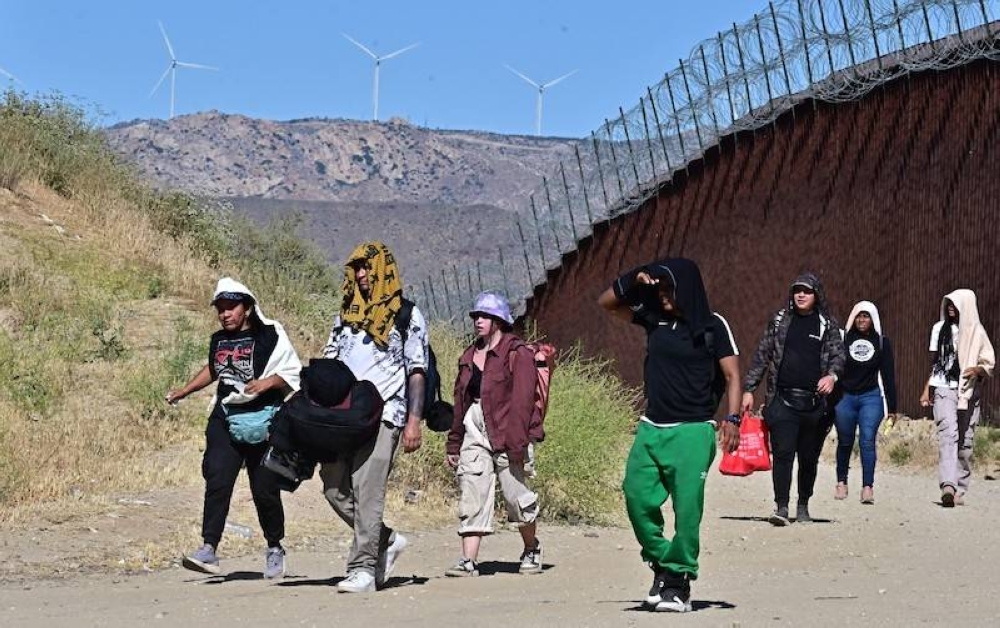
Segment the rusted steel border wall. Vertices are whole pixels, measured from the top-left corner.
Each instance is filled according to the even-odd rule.
[[[803,102],[764,129],[730,136],[663,186],[637,210],[598,225],[535,290],[527,305],[527,314],[550,339],[563,346],[580,341],[586,353],[613,358],[623,378],[640,383],[645,340],[639,330],[605,315],[595,304],[596,297],[623,270],[664,256],[686,256],[699,261],[713,308],[724,314],[733,325],[745,370],[769,315],[785,301],[789,283],[800,270],[816,270],[825,283],[836,317],[843,319],[857,300],[870,299],[880,308],[885,332],[895,345],[901,410],[915,417],[926,414],[916,401],[929,371],[928,336],[945,292],[964,286],[977,292],[981,317],[996,346],[1000,341],[1000,64],[979,61],[944,72],[928,72],[894,80],[857,102],[838,104]],[[994,422],[1000,419],[1000,386],[996,377],[987,386],[984,406]]]

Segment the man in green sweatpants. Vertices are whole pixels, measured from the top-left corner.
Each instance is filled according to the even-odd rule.
[[[623,487],[629,519],[642,550],[641,555],[654,572],[654,580],[644,605],[653,611],[690,612],[690,582],[698,578],[699,532],[703,512],[705,481],[715,454],[716,436],[724,450],[734,451],[738,445],[740,388],[737,347],[728,323],[721,315],[711,312],[699,269],[691,259],[671,258],[636,268],[621,276],[600,297],[598,303],[612,314],[643,327],[647,333],[647,355],[644,365],[644,386],[647,401],[626,466]],[[660,508],[671,497],[675,530],[672,540],[663,537],[664,521]],[[727,397],[728,415],[722,422],[714,419],[723,391]]]

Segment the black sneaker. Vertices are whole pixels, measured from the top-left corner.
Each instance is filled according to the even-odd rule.
[[[686,575],[664,572],[664,584],[660,591],[660,600],[655,606],[653,610],[657,612],[689,612],[693,609],[690,600],[690,581]]]
[[[789,515],[787,506],[781,506],[776,508],[773,514],[768,518],[768,522],[772,525],[778,527],[783,527],[790,524]]]
[[[809,512],[807,503],[798,503],[797,508],[796,523],[809,523],[813,521],[812,517],[811,517]]]
[[[661,592],[665,584],[667,576],[666,571],[651,563],[649,568],[653,569],[654,575],[653,582],[648,594],[644,601],[644,606],[650,610],[654,610],[656,606],[662,599]]]

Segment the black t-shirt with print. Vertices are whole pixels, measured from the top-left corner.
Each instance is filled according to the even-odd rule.
[[[777,388],[792,388],[815,391],[821,375],[820,370],[822,343],[820,332],[821,324],[819,315],[814,309],[809,315],[802,315],[794,312],[787,334],[781,363],[778,370]]]
[[[241,389],[248,382],[259,377],[276,346],[278,338],[277,333],[272,326],[262,326],[257,330],[230,332],[221,329],[213,334],[210,341],[209,356],[210,371],[213,381],[218,381],[217,404],[230,393]],[[282,390],[272,389],[251,402],[239,406],[248,410],[256,410],[268,405],[280,404],[283,398]]]
[[[730,329],[724,319],[718,313],[712,316],[710,326],[712,331],[715,355],[711,355],[702,338],[693,339],[690,329],[684,322],[666,318],[653,311],[633,316],[633,322],[643,327],[647,333],[647,352],[644,368],[644,384],[647,401],[646,418],[655,423],[665,424],[708,421],[714,417],[717,407],[713,392],[717,360],[738,354]]]
[[[870,391],[878,387],[878,378],[882,355],[882,345],[878,332],[872,331],[865,336],[853,328],[848,331],[845,341],[847,359],[844,374],[840,381],[842,387],[845,392],[852,394],[859,394]]]

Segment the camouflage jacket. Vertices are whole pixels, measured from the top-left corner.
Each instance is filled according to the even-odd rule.
[[[760,340],[752,359],[751,366],[744,379],[743,391],[754,392],[767,372],[767,393],[765,405],[770,405],[776,391],[777,374],[783,357],[786,338],[793,316],[789,315],[790,308],[783,308],[772,317],[763,336]],[[820,359],[821,374],[834,374],[838,379],[843,373],[846,361],[846,354],[838,323],[820,312],[820,334],[823,338]]]

